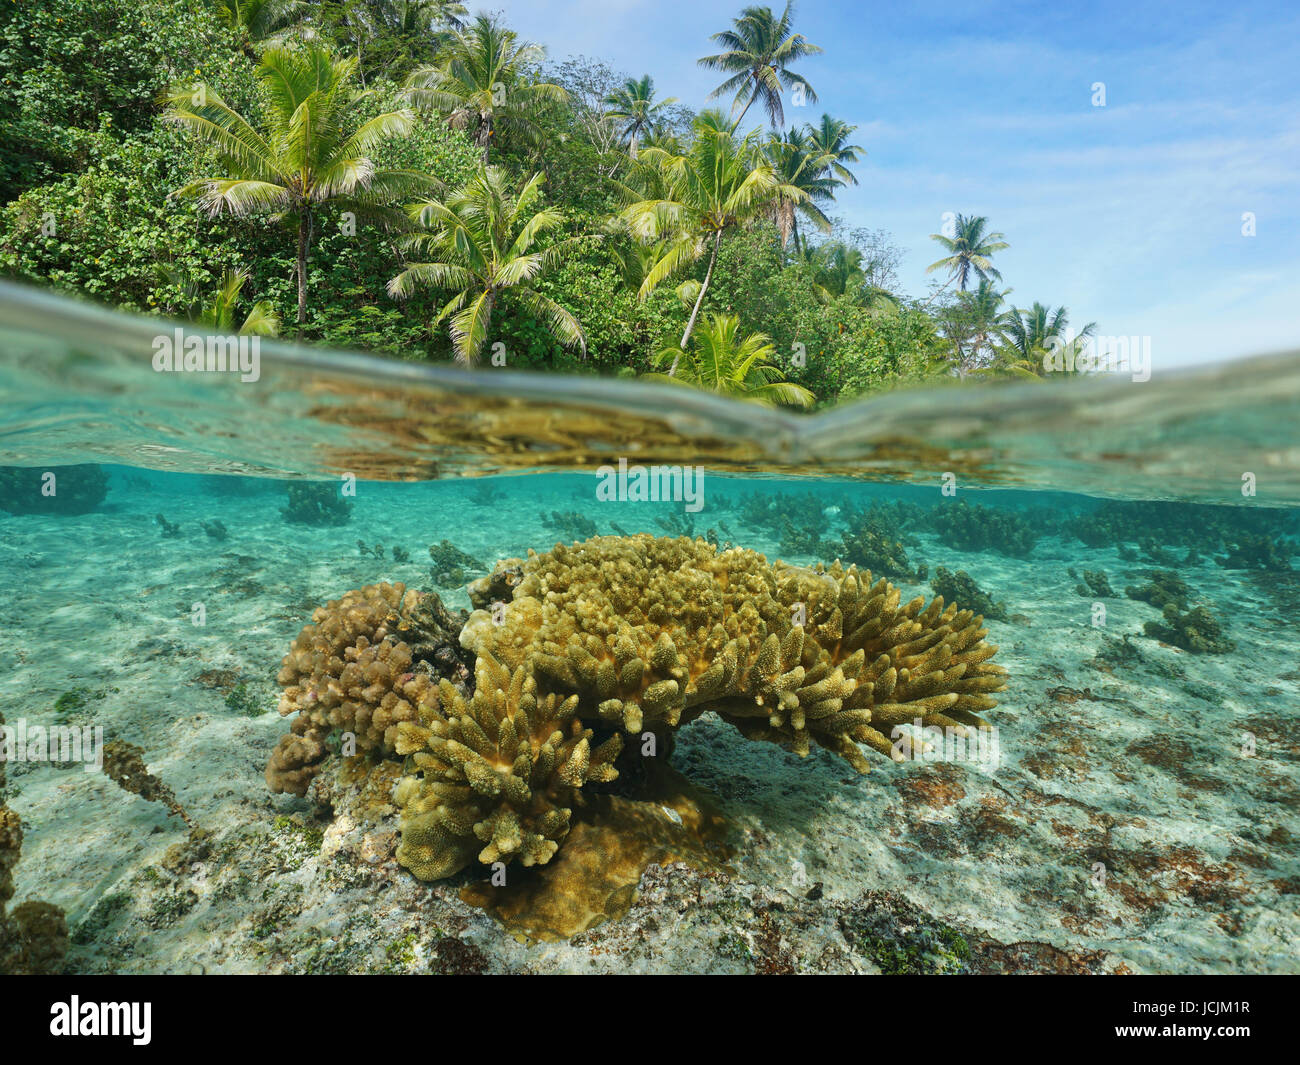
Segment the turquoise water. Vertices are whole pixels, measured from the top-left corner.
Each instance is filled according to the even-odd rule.
[[[0,518],[0,616],[11,660],[0,681],[0,710],[9,726],[92,728],[132,744],[212,842],[197,847],[179,816],[63,759],[8,758],[4,798],[25,824],[15,900],[43,899],[66,912],[69,971],[424,971],[437,966],[439,935],[472,944],[488,969],[586,970],[601,956],[652,971],[743,971],[752,961],[723,949],[734,907],[704,906],[693,929],[643,932],[640,948],[616,939],[647,916],[641,909],[605,922],[604,946],[580,939],[536,953],[456,895],[477,873],[425,885],[393,863],[394,811],[368,829],[319,797],[270,793],[262,772],[287,723],[277,712],[279,663],[316,606],[378,581],[436,592],[451,610],[474,606],[466,587],[500,562],[593,536],[697,536],[807,568],[841,559],[890,578],[905,600],[974,585],[1009,684],[985,718],[999,729],[999,764],[879,760],[865,778],[820,749],[805,757],[742,737],[711,714],[680,730],[672,765],[720,806],[730,826],[728,876],[809,907],[854,906],[867,888],[893,892],[940,920],[1000,943],[1029,941],[1136,971],[1295,971],[1299,929],[1300,751],[1295,742],[1300,652],[1298,401],[1300,358],[1276,357],[1136,382],[1080,381],[886,395],[813,419],[729,405],[685,391],[484,371],[474,374],[263,345],[259,378],[155,372],[148,356],[159,326],[7,289],[0,293],[0,466],[7,467]],[[684,496],[644,502],[612,473],[620,462],[685,469]],[[288,485],[316,483],[337,524],[292,521]],[[39,485],[49,471],[66,487],[90,478],[84,513],[62,513]],[[1156,600],[1173,576],[1183,584],[1173,619]],[[388,946],[410,934],[415,945],[395,962]],[[1214,628],[1186,620],[1202,607]]]

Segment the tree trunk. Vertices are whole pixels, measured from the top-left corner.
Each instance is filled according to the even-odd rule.
[[[297,321],[299,325],[305,324],[306,318],[306,279],[309,220],[307,210],[300,212],[299,221],[297,256],[298,308]]]
[[[757,90],[758,80],[755,76],[755,88],[749,100],[731,128],[731,133],[734,135],[745,115],[752,105],[757,96]]]
[[[707,290],[715,264],[720,242],[722,231],[718,229],[716,233],[705,278],[702,284],[680,343],[679,348],[684,351],[695,326],[704,296]],[[674,376],[680,360],[680,353],[674,360],[667,376]]]
[[[632,161],[636,161],[638,157],[638,137],[637,132],[633,130],[630,137],[629,156]]]

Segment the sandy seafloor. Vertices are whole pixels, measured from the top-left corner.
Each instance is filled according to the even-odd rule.
[[[178,865],[164,855],[187,834],[179,820],[96,774],[29,763],[8,766],[10,798],[27,831],[15,902],[36,897],[65,907],[73,933],[69,972],[878,972],[921,942],[920,968],[943,968],[952,928],[973,948],[970,967],[996,971],[1281,973],[1300,971],[1300,663],[1299,588],[1289,577],[1224,570],[1210,559],[1181,573],[1228,623],[1235,653],[1197,656],[1134,634],[1158,611],[1121,593],[1148,564],[1056,537],[1040,540],[1028,561],[955,551],[922,534],[911,558],[968,572],[1009,609],[1011,620],[986,623],[1012,678],[990,718],[1000,728],[1001,766],[876,762],[864,778],[823,750],[802,760],[771,745],[748,742],[710,714],[681,732],[673,765],[715,796],[737,831],[732,875],[653,865],[628,916],[560,943],[522,944],[456,894],[472,873],[429,886],[413,879],[391,857],[396,822],[319,821],[309,800],[268,793],[262,770],[285,721],[275,712],[278,661],[317,603],[383,578],[429,588],[427,545],[446,538],[486,563],[554,544],[537,512],[583,508],[599,525],[657,532],[655,504],[593,504],[590,478],[497,480],[505,499],[476,504],[479,482],[360,486],[352,522],[336,529],[293,526],[281,520],[282,487],[222,499],[199,491],[200,481],[118,469],[102,510],[82,517],[0,517],[0,621],[8,654],[0,694],[7,722],[54,723],[56,700],[70,690],[86,697],[58,720],[95,725],[146,749],[149,766],[217,841],[205,857]],[[1121,597],[1108,600],[1107,627],[1097,628],[1066,567],[1104,568]],[[779,557],[775,542],[712,505],[695,518],[698,532],[723,519],[736,543]],[[360,556],[356,539],[407,548],[409,564]],[[715,481],[724,496],[791,484]],[[219,516],[231,530],[227,542],[209,540],[198,523]],[[162,538],[155,513],[181,524],[181,536]],[[206,604],[206,626],[190,624],[191,605]],[[450,606],[469,605],[463,591],[440,590]],[[1254,757],[1243,756],[1243,733],[1255,736]],[[251,710],[227,696],[238,682]],[[906,599],[931,588],[903,582]]]

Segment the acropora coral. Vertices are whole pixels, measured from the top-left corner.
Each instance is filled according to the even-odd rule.
[[[1008,556],[1022,558],[1028,555],[1039,538],[1042,523],[1034,523],[1016,513],[959,500],[955,503],[945,503],[932,508],[929,521],[930,527],[946,545],[964,551],[990,550]]]
[[[1235,647],[1234,642],[1226,638],[1222,624],[1214,617],[1206,606],[1199,605],[1183,613],[1174,602],[1169,602],[1162,609],[1162,622],[1145,621],[1143,628],[1145,635],[1195,653],[1222,654],[1231,652]]]
[[[331,482],[307,482],[303,483],[291,483],[286,486],[287,502],[285,507],[281,508],[281,516],[287,523],[321,526],[342,526],[351,520],[353,506],[339,495],[338,484]]]
[[[462,551],[449,541],[444,539],[438,544],[430,545],[428,549],[433,565],[430,571],[430,576],[435,585],[444,587],[465,585],[473,573],[482,573],[486,568],[482,562]]]
[[[1004,604],[995,600],[978,586],[972,577],[964,570],[960,570],[955,573],[940,565],[935,576],[930,583],[935,594],[949,601],[960,601],[970,609],[991,620],[1006,620],[1008,615]]]
[[[328,752],[327,739],[334,729],[354,734],[357,752],[394,749],[389,732],[400,722],[418,720],[416,707],[436,676],[464,678],[468,673],[456,636],[465,617],[448,613],[435,594],[408,590],[404,584],[382,584],[352,591],[313,612],[313,621],[300,632],[283,662],[277,679],[284,689],[279,708],[281,715],[296,715],[289,733],[280,739],[265,772],[272,791],[302,794]]]
[[[359,748],[406,759],[406,776],[394,795],[404,814],[399,861],[422,879],[452,875],[473,861],[544,864],[562,844],[584,788],[613,781],[653,733],[658,751],[670,751],[673,732],[711,710],[750,739],[772,741],[805,756],[814,744],[835,752],[863,773],[869,768],[862,746],[901,761],[890,734],[895,726],[916,722],[959,729],[978,726],[1006,681],[978,616],[940,599],[902,603],[898,588],[853,567],[794,568],[740,547],[721,551],[706,541],[639,536],[599,538],[504,562],[469,590],[476,606],[504,605],[471,613],[460,632],[460,644],[475,655],[475,689],[412,671],[412,655],[398,638],[413,627],[422,598],[399,585],[364,588],[322,608],[295,642],[279,676],[286,689],[281,711],[299,715],[267,768],[274,789],[300,791],[324,755],[323,734],[333,727],[356,731]]]
[[[1094,571],[1085,569],[1082,573],[1082,578],[1075,588],[1076,595],[1091,598],[1114,598],[1116,594],[1109,582],[1107,574],[1101,570]],[[1072,568],[1068,571],[1071,577],[1077,577],[1076,571]]]

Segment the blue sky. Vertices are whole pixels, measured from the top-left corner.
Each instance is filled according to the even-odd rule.
[[[861,185],[841,192],[834,212],[851,225],[885,229],[904,250],[901,284],[911,295],[923,295],[931,278],[923,270],[942,253],[927,235],[939,231],[945,211],[986,215],[1012,246],[996,258],[1014,305],[1065,304],[1075,325],[1095,320],[1100,334],[1150,336],[1154,369],[1300,347],[1300,5],[1252,3],[1241,5],[1099,0],[1085,4],[1013,3],[859,3],[806,0],[796,5],[796,28],[826,51],[798,65],[819,95],[818,104],[787,109],[788,121],[816,120],[824,110],[859,127],[853,140],[869,152],[856,171]],[[490,5],[523,35],[546,46],[551,59],[588,55],[630,74],[651,73],[660,91],[698,109],[721,78],[694,62],[717,49],[708,38],[738,14],[742,0],[496,0]],[[1093,83],[1105,82],[1106,107],[1093,107]],[[1255,214],[1256,236],[1242,236],[1243,213]]]

